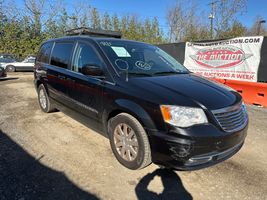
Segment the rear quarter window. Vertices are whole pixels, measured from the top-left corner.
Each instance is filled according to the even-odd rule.
[[[55,45],[52,52],[51,59],[51,63],[49,64],[59,67],[64,68],[68,68],[68,65],[70,61],[73,47],[75,45],[72,43],[55,43]]]
[[[50,54],[53,44],[52,42],[48,42],[48,43],[43,44],[40,49],[38,55],[36,59],[38,62],[47,63],[49,63],[49,60]]]

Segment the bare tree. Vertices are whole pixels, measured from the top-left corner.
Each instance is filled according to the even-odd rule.
[[[175,6],[174,6],[167,11],[167,21],[169,28],[169,42],[173,42],[180,41],[183,35],[184,25],[184,21],[185,15],[184,10],[183,10],[181,1],[176,1]]]
[[[174,6],[171,7],[167,12],[167,20],[169,28],[169,41],[172,42],[207,39],[211,39],[211,35],[207,36],[210,30],[208,26],[208,15],[204,11],[198,12],[199,8],[196,0],[191,0],[187,1],[177,0]],[[214,20],[215,22],[216,38],[221,38],[234,36],[238,35],[242,35],[245,30],[239,24],[236,19],[239,14],[246,12],[246,8],[247,0],[211,0],[215,6],[215,13],[213,13]]]
[[[246,12],[247,0],[219,0],[221,1],[217,1],[215,7],[215,20],[216,26],[215,30],[217,31],[217,37],[221,37],[219,38],[225,37],[224,34],[225,32],[227,35],[227,31],[233,26],[233,24],[238,20],[236,19],[238,15],[241,15]]]
[[[1,9],[4,14],[7,17],[5,18],[12,19],[18,19],[22,17],[23,16],[21,11],[14,0],[1,0]]]
[[[40,35],[42,27],[48,22],[50,22],[53,18],[57,16],[58,12],[62,7],[62,4],[60,0],[55,1],[43,0],[24,0],[24,5],[29,16],[33,25],[34,29],[35,35]]]
[[[89,1],[83,0],[78,0],[80,1],[75,1],[75,2],[72,7],[73,7],[73,12],[70,18],[71,18],[72,22],[72,28],[79,27],[84,27],[89,26],[89,22],[91,17],[90,12],[91,14],[91,5],[87,2]]]
[[[167,12],[167,21],[169,28],[169,42],[176,42],[188,40],[194,40],[207,39],[205,32],[206,27],[207,28],[206,22],[207,21],[203,20],[203,13],[197,14],[197,4],[195,0],[187,1],[177,0],[174,6],[171,7]]]

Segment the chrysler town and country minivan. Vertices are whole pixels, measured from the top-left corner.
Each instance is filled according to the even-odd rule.
[[[107,37],[69,36],[48,40],[41,45],[35,64],[34,75],[40,108],[47,113],[57,110],[69,111],[90,124],[94,122],[109,138],[112,151],[119,162],[129,169],[142,169],[152,162],[158,165],[181,170],[195,170],[216,164],[229,158],[239,151],[243,144],[247,133],[248,119],[246,108],[241,97],[236,91],[192,73],[179,63],[172,57],[158,47],[144,43]]]

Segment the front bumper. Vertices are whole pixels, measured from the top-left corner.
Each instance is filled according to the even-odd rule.
[[[153,130],[147,130],[149,137],[151,147],[152,155],[152,159],[153,163],[180,170],[194,170],[204,168],[216,164],[225,160],[229,158],[239,151],[244,143],[247,134],[248,124],[242,130],[232,133],[227,133],[218,129],[218,128],[211,124],[205,125],[199,125],[184,129],[179,128],[175,128],[166,133]]]

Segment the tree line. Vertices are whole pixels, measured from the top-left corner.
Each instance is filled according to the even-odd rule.
[[[101,13],[98,8],[91,7],[86,0],[75,1],[71,6],[73,8],[68,10],[61,0],[24,0],[22,5],[18,5],[14,0],[0,0],[0,53],[8,53],[16,55],[17,58],[21,59],[31,54],[36,54],[42,42],[50,38],[60,37],[65,35],[66,30],[79,27],[89,27],[97,29],[120,31],[124,38],[128,39],[141,41],[154,44],[174,42],[204,40],[251,35],[256,35],[259,30],[258,24],[262,18],[258,17],[255,21],[254,25],[249,29],[237,20],[239,15],[246,9],[246,0],[223,0],[217,1],[214,20],[214,35],[210,35],[210,26],[207,12],[197,12],[198,8],[197,1],[193,0],[184,1],[177,0],[171,8],[167,10],[166,15],[167,27],[160,25],[159,21],[157,17],[152,18],[148,17],[144,19],[139,16],[131,14],[120,14],[107,12]],[[266,30],[263,26],[260,31],[260,34],[266,34]]]
[[[161,29],[157,18],[147,18],[143,20],[135,15],[127,15],[119,16],[115,13],[111,15],[107,12],[100,16],[99,10],[96,8],[92,8],[85,2],[79,2],[74,5],[72,12],[68,12],[64,6],[58,1],[32,0],[25,0],[24,3],[23,8],[16,7],[16,3],[9,1],[0,0],[0,53],[8,53],[16,55],[17,58],[24,58],[30,54],[36,54],[41,43],[47,39],[64,36],[67,30],[79,27],[90,27],[96,29],[119,31],[123,34],[123,38],[155,44],[166,42],[164,36],[162,28]]]

